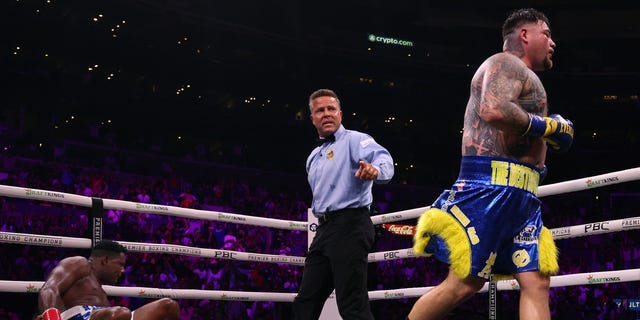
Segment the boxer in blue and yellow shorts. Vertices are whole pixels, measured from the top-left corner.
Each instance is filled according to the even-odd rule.
[[[540,202],[536,196],[540,175],[536,168],[528,164],[505,158],[478,156],[463,156],[461,163],[461,167],[458,179],[450,190],[445,190],[428,211],[420,217],[414,239],[414,250],[416,254],[429,256],[433,255],[439,260],[450,264],[452,270],[461,280],[470,275],[486,279],[493,273],[499,278],[505,278],[517,273],[536,270],[548,275],[558,273],[557,251],[550,231],[544,227],[541,217]]]
[[[538,186],[548,153],[562,153],[570,150],[574,135],[573,122],[557,114],[550,114],[546,91],[536,72],[550,69],[553,65],[552,57],[555,49],[548,18],[541,12],[533,8],[520,8],[509,13],[502,26],[502,50],[486,58],[474,73],[465,110],[460,148],[462,158],[459,177],[451,189],[444,192],[418,221],[417,232],[414,236],[414,251],[419,254],[431,255],[450,264],[450,269],[445,279],[418,299],[407,316],[411,320],[425,320],[442,319],[464,301],[482,289],[490,275],[502,275],[512,277],[517,281],[520,291],[518,310],[519,320],[550,320],[549,294],[551,275],[558,271],[557,253],[550,231],[544,227],[541,219],[540,202],[536,196]]]

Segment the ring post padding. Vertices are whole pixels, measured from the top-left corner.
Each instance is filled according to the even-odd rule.
[[[103,212],[104,208],[102,198],[91,197],[92,203],[90,211],[90,227],[88,230],[89,235],[88,236],[92,242],[92,248],[97,242],[102,240],[103,232]]]

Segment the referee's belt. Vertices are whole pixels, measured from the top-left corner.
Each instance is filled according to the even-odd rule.
[[[318,221],[320,225],[327,223],[332,220],[333,220],[342,215],[348,213],[352,212],[353,213],[358,213],[360,212],[369,214],[369,208],[367,207],[360,207],[358,208],[348,208],[332,211],[328,211],[318,217]]]

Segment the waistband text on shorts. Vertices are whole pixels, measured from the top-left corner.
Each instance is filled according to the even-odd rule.
[[[520,164],[496,160],[492,160],[491,163],[492,170],[491,179],[491,183],[495,185],[509,186],[525,190],[530,192],[536,195],[539,182],[539,174],[536,170]]]

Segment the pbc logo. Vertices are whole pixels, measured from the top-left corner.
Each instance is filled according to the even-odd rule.
[[[400,259],[399,258],[399,251],[394,251],[390,252],[386,252],[383,254],[383,258],[386,260]]]
[[[214,254],[214,258],[230,259],[235,260],[236,258],[234,257],[235,253],[233,252],[226,251],[222,251],[216,250]]]
[[[585,231],[585,233],[597,231],[606,231],[610,230],[607,225],[610,223],[608,222],[600,222],[596,223],[593,223],[585,225],[584,233]]]

